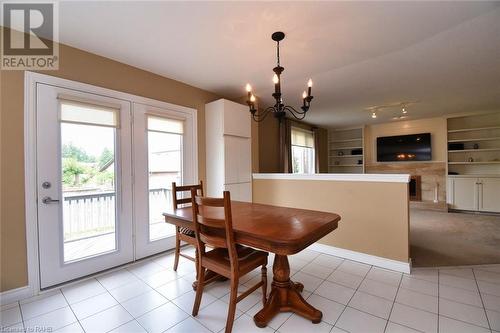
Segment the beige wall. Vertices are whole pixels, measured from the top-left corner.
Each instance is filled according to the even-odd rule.
[[[24,198],[23,113],[24,71],[1,71],[1,81],[1,116],[1,170],[1,210],[0,215],[1,270],[0,292],[26,285],[27,281]],[[50,75],[129,93],[175,104],[194,108],[198,110],[199,170],[199,179],[205,179],[205,121],[204,104],[220,97],[209,92],[102,57],[77,49],[60,45],[60,69],[56,71],[48,71],[43,73]],[[255,136],[253,155],[258,157],[257,143],[259,138],[255,126],[252,132]],[[254,171],[258,166],[254,164]]]
[[[319,241],[320,243],[359,252],[404,262],[409,262],[409,223],[408,192],[407,183],[360,182],[350,181],[315,180],[281,180],[255,179],[253,183],[253,202],[275,205],[308,209],[338,213],[341,217],[339,228]]]
[[[365,151],[365,160],[366,164],[377,163],[376,158],[376,137],[399,135],[423,133],[431,133],[432,155],[432,162],[445,162],[447,159],[447,125],[445,117],[439,117],[437,118],[431,118],[415,120],[393,122],[374,125],[369,125],[365,127],[364,137]]]

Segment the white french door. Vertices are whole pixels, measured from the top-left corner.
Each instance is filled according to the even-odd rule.
[[[120,98],[65,88],[47,84],[36,83],[36,138],[37,204],[40,287],[45,288],[133,261],[140,258],[171,249],[174,245],[175,231],[173,227],[165,223],[162,213],[172,209],[171,183],[188,184],[197,182],[196,115],[192,109],[170,107],[165,102],[139,103],[125,98],[132,95],[121,94]]]
[[[133,260],[132,213],[131,128],[131,102],[42,84],[37,84],[37,160],[38,222],[40,277],[40,287],[44,288],[122,264]]]
[[[193,162],[196,158],[194,138],[194,120],[192,115],[164,108],[138,103],[133,104],[134,116],[134,175],[135,185],[134,190],[136,246],[136,254],[137,258],[145,257],[175,246],[175,227],[165,223],[162,213],[172,209],[172,200],[171,185],[173,181],[179,185],[196,183],[197,177],[197,171]]]

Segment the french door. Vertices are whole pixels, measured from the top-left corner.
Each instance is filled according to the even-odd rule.
[[[196,182],[197,172],[193,162],[196,157],[195,144],[193,137],[194,119],[185,113],[140,103],[133,103],[134,145],[134,180],[136,185],[134,193],[136,248],[136,258],[145,257],[175,246],[175,226],[165,223],[162,213],[171,210],[173,206],[171,188],[172,181],[178,184],[192,184]]]
[[[37,150],[37,198],[40,287],[45,288],[133,261],[139,258],[170,249],[174,246],[174,229],[164,222],[162,213],[171,209],[171,182],[190,183],[196,179],[195,163],[191,163],[195,155],[193,130],[194,119],[183,113],[117,98],[38,83],[36,88]]]

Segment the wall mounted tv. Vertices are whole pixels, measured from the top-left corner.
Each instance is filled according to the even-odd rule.
[[[403,135],[399,136],[377,137],[377,161],[382,162],[397,161],[395,162],[412,161],[428,161],[432,159],[431,148],[431,133],[420,133],[422,134]]]

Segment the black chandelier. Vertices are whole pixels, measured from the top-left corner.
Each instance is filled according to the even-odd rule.
[[[307,85],[308,86],[307,93],[305,90],[302,95],[303,105],[300,107],[301,111],[297,110],[291,106],[285,105],[283,102],[281,90],[281,75],[284,71],[284,67],[280,66],[280,62],[279,43],[285,38],[285,34],[280,31],[273,33],[271,37],[277,44],[277,66],[273,68],[274,75],[273,78],[273,82],[275,87],[275,91],[272,95],[276,102],[273,106],[269,106],[263,111],[256,111],[255,104],[256,99],[252,92],[252,88],[250,84],[245,85],[248,97],[247,102],[253,119],[258,122],[264,120],[268,114],[272,113],[279,121],[286,116],[288,111],[294,118],[300,120],[304,119],[306,114],[309,109],[310,103],[313,98],[311,94],[312,88],[312,80],[309,78]]]

